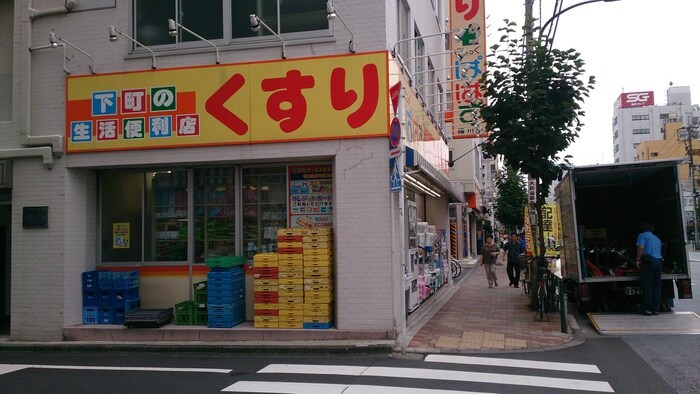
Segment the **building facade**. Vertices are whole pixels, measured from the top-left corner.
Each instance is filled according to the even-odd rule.
[[[13,340],[57,340],[73,338],[74,328],[84,326],[84,291],[80,275],[91,270],[139,271],[141,308],[162,309],[193,298],[192,285],[207,279],[207,259],[230,255],[246,257],[246,324],[254,331],[254,255],[279,252],[278,229],[332,227],[329,301],[333,308],[329,323],[337,333],[363,332],[365,337],[402,339],[411,314],[449,282],[449,258],[475,255],[484,186],[480,153],[459,161],[451,171],[449,157],[476,147],[476,139],[452,140],[449,119],[451,63],[442,54],[450,50],[449,4],[445,1],[222,1],[213,8],[175,1],[116,1],[0,0],[1,35],[12,39],[0,41],[0,155],[2,174],[0,244],[6,245],[0,270],[4,273],[0,289],[4,332]],[[475,44],[463,40],[465,49]]]
[[[630,162],[635,160],[635,150],[640,143],[646,141],[665,140],[665,124],[679,122],[687,126],[691,124],[693,115],[697,110],[697,106],[692,104],[690,88],[686,86],[672,86],[667,89],[666,96],[666,105],[657,104],[653,91],[622,93],[615,102],[612,124],[613,133],[614,163]]]

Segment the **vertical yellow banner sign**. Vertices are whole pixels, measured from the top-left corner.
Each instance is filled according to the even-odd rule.
[[[460,139],[484,137],[488,135],[485,126],[480,118],[477,104],[483,100],[483,88],[479,81],[486,69],[486,29],[484,4],[486,0],[450,0],[450,22],[451,30],[455,31],[454,38],[450,40],[452,52],[452,64],[455,68],[451,99],[453,111],[446,116],[447,122],[452,124],[453,134],[453,139]]]

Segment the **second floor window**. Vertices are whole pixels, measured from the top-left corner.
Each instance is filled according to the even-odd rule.
[[[208,45],[183,30],[174,38],[168,34],[168,19],[172,19],[201,36],[218,44],[230,44],[239,42],[254,41],[261,36],[272,36],[263,26],[257,31],[251,31],[249,15],[254,13],[269,26],[272,30],[288,39],[322,37],[331,35],[326,14],[326,0],[133,0],[133,26],[135,38],[146,46],[188,47]]]

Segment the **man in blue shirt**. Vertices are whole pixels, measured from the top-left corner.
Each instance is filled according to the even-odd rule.
[[[638,235],[637,242],[636,264],[640,271],[640,282],[642,290],[642,314],[647,316],[654,315],[658,315],[660,307],[661,289],[661,242],[657,236],[653,234],[654,228],[652,224],[642,222],[641,227],[642,232]]]

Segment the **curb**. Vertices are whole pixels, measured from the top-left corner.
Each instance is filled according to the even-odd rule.
[[[258,354],[387,354],[395,351],[395,341],[386,342],[368,343],[345,342],[341,343],[323,344],[306,342],[302,343],[293,341],[282,343],[262,343],[258,342],[252,343],[223,344],[219,343],[182,343],[164,344],[142,343],[119,343],[107,342],[97,343],[91,342],[87,343],[67,342],[35,343],[22,342],[12,343],[0,343],[0,352],[18,351],[71,352],[132,352],[145,353],[149,352],[158,353],[235,353]]]

